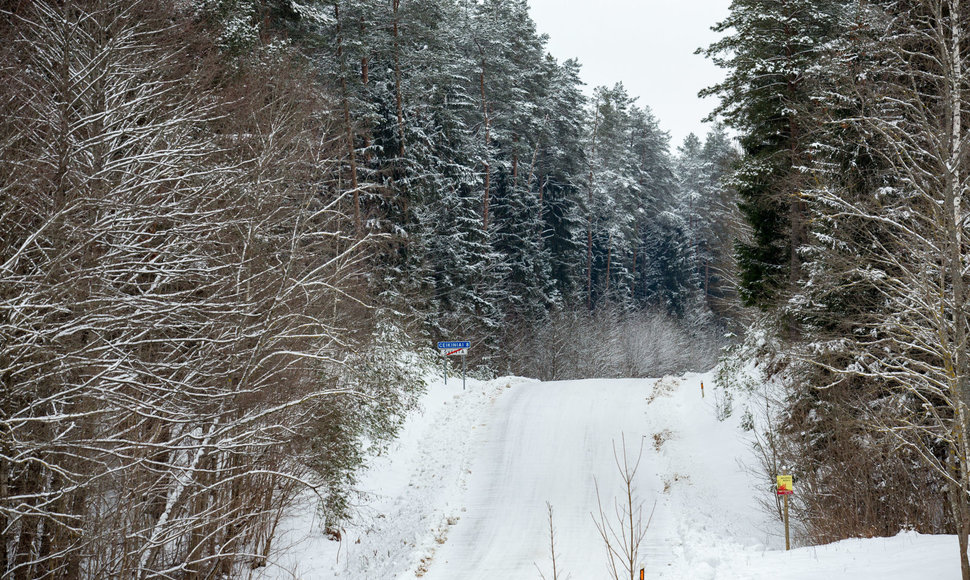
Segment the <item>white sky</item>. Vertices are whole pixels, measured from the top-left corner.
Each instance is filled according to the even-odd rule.
[[[702,100],[697,97],[698,90],[722,80],[723,72],[701,55],[694,55],[695,48],[706,47],[718,37],[709,28],[727,16],[731,0],[529,0],[532,16],[539,32],[550,35],[547,50],[560,61],[576,57],[582,65],[581,76],[587,86],[583,88],[589,95],[593,87],[601,85],[611,86],[621,80],[631,96],[639,96],[638,105],[650,107],[663,129],[670,132],[672,152],[691,131],[703,138],[710,126],[700,122],[716,105],[714,97]]]

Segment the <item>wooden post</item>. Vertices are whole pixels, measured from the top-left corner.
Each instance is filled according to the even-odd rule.
[[[465,385],[466,379],[465,375],[466,371],[466,362],[467,356],[463,355],[462,357],[463,363],[462,368],[462,372],[463,390],[465,390]]]
[[[789,503],[788,496],[787,494],[783,496],[784,506],[784,517],[785,535],[785,539],[786,551],[790,550],[789,522]]]
[[[789,500],[788,496],[794,493],[793,488],[793,477],[790,475],[776,475],[776,495],[783,495],[783,517],[785,529],[785,539],[786,551],[790,550],[789,515]]]

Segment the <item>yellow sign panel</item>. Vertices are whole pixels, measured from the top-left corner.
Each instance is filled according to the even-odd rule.
[[[793,494],[793,477],[790,475],[778,475],[777,478],[777,495],[786,495]]]

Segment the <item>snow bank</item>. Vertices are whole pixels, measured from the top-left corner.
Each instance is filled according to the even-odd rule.
[[[293,580],[397,578],[403,571],[413,571],[428,561],[448,529],[461,515],[460,496],[465,487],[473,450],[472,442],[488,415],[487,410],[502,393],[514,385],[536,381],[514,377],[505,377],[485,382],[469,379],[463,392],[461,378],[451,377],[446,386],[440,378],[430,380],[419,410],[407,419],[398,437],[383,456],[375,458],[361,477],[359,515],[343,532],[341,542],[333,541],[323,535],[311,499],[284,522],[276,545],[285,547],[280,557],[255,577],[259,580]]]
[[[771,485],[744,465],[754,463],[748,436],[739,426],[745,401],[743,389],[734,394],[734,414],[724,418],[724,395],[710,373],[650,380],[598,380],[543,383],[515,377],[483,382],[471,380],[463,393],[460,381],[432,384],[423,402],[423,411],[412,416],[385,456],[377,458],[362,478],[360,516],[344,531],[341,543],[325,539],[315,525],[312,507],[288,520],[279,541],[290,546],[285,555],[258,576],[261,580],[346,578],[536,580],[539,566],[549,576],[546,500],[554,504],[561,569],[577,580],[606,578],[604,553],[589,514],[595,509],[594,477],[608,500],[617,478],[610,445],[623,435],[634,454],[641,439],[645,444],[637,491],[649,509],[656,500],[656,511],[641,552],[647,577],[675,579],[852,579],[876,577],[886,580],[960,578],[955,537],[903,533],[893,538],[849,540],[829,545],[783,551],[783,524],[760,509],[757,497],[772,493]]]
[[[935,536],[904,532],[892,538],[852,539],[822,546],[797,548],[788,552],[751,547],[741,547],[728,540],[709,544],[695,542],[674,567],[655,577],[706,580],[856,580],[862,578],[877,578],[881,580],[955,580],[961,579],[956,536],[947,535]]]

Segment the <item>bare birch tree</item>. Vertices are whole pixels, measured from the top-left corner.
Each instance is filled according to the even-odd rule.
[[[865,140],[844,147],[861,147],[884,167],[879,189],[859,194],[833,180],[810,193],[819,225],[817,245],[827,248],[828,264],[842,263],[840,289],[864,288],[878,306],[854,321],[852,334],[811,346],[816,364],[825,364],[835,384],[850,375],[884,382],[891,389],[877,405],[877,422],[949,482],[947,497],[958,529],[963,579],[970,579],[967,538],[970,528],[968,444],[965,436],[970,425],[970,367],[968,363],[967,272],[969,247],[964,234],[967,224],[968,129],[961,112],[968,99],[964,66],[968,9],[957,0],[860,3],[858,21],[846,44],[834,52],[834,59],[845,63],[841,86],[824,95],[831,107],[830,125]],[[819,352],[849,352],[842,365],[820,363]],[[816,266],[815,281],[825,274]]]
[[[95,0],[83,2],[30,2],[0,11],[3,51],[0,96],[8,113],[0,122],[0,419],[0,571],[2,578],[196,578],[236,576],[242,566],[259,566],[270,553],[274,523],[291,497],[309,487],[324,495],[327,484],[310,467],[311,441],[336,397],[367,396],[343,370],[354,341],[344,324],[364,307],[357,293],[365,240],[355,235],[353,198],[334,188],[331,138],[325,104],[299,69],[284,58],[258,70],[262,76],[226,75],[210,42],[175,3]]]

